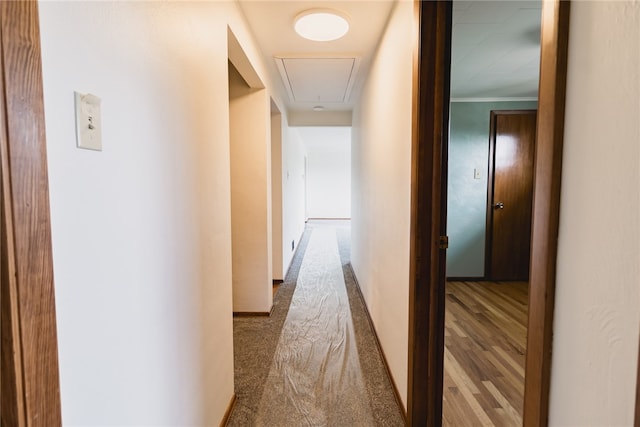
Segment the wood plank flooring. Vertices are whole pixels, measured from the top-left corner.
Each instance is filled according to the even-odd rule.
[[[443,398],[443,426],[522,426],[522,420],[527,319],[528,311],[528,284],[524,282],[448,282],[446,294],[444,383]]]

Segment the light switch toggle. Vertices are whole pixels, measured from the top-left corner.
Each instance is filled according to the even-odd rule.
[[[101,132],[101,99],[94,95],[75,92],[76,133],[77,147],[86,149],[102,151]]]

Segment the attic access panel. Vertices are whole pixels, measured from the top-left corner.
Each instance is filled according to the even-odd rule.
[[[348,103],[350,93],[353,86],[358,64],[358,57],[328,58],[277,57],[275,60],[286,88],[292,102],[325,104],[330,103]]]

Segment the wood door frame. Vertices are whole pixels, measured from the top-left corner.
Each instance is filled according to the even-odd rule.
[[[548,420],[554,305],[559,223],[562,157],[564,126],[570,5],[570,1],[544,0],[542,9],[541,52],[535,158],[529,297],[529,310],[526,357],[523,425],[527,427],[547,426]]]
[[[2,391],[1,408],[3,426],[61,426],[61,417],[51,235],[41,62],[38,4],[34,1],[0,2],[0,203],[2,235],[1,239],[2,319]]]
[[[450,74],[452,7],[452,1],[418,1],[414,2],[417,33],[413,64],[412,165],[409,307],[409,341],[407,419],[409,426],[436,426],[441,424],[444,350],[444,287],[446,266],[445,245],[440,243],[440,236],[446,236],[446,202],[447,150],[450,97]]]
[[[446,145],[449,102],[448,83],[450,76],[451,34],[451,2],[415,1],[418,34],[414,54],[412,144],[412,199],[409,306],[409,349],[407,418],[410,426],[439,426],[442,422],[442,386],[444,339],[444,265],[446,256],[438,241],[446,222],[446,189],[442,189],[443,176],[446,172]],[[542,9],[541,50],[534,178],[529,309],[523,423],[524,427],[547,426],[548,419],[552,334],[559,214],[569,18],[569,1],[544,0]]]
[[[487,194],[485,246],[485,265],[484,276],[485,280],[492,280],[492,270],[491,266],[492,260],[493,236],[493,220],[494,210],[493,206],[494,190],[495,185],[494,181],[495,163],[495,144],[496,146],[495,123],[496,115],[501,114],[505,115],[510,114],[537,113],[537,110],[531,109],[516,110],[511,109],[507,110],[491,110],[490,115],[489,150],[487,184]]]

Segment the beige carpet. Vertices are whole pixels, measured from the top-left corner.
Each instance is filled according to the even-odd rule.
[[[273,315],[268,318],[234,318],[234,338],[237,404],[230,418],[229,426],[401,426],[404,422],[380,355],[349,265],[349,234],[348,221],[310,221],[302,239],[288,275],[275,297]]]

